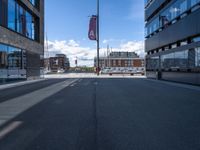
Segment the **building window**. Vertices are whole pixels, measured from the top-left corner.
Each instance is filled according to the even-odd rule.
[[[193,6],[200,2],[200,0],[191,0],[191,6]]]
[[[10,47],[9,45],[8,50],[8,69],[20,69],[22,67],[21,62],[21,56],[22,58],[21,54],[21,50],[13,47]]]
[[[39,8],[39,0],[29,0],[30,3],[37,8]]]
[[[159,68],[159,57],[157,56],[155,57],[153,57],[147,58],[146,62],[147,60],[147,66],[146,66],[148,71],[158,70]]]
[[[171,54],[162,55],[161,58],[161,68],[164,69],[168,70],[172,68],[170,67],[174,67],[174,53],[169,53]]]
[[[2,69],[6,69],[8,65],[7,58],[7,54],[8,56],[7,51],[7,46],[0,44],[0,71]]]
[[[7,20],[8,28],[17,32],[24,35],[25,36],[31,39],[36,40],[39,38],[35,37],[39,35],[36,35],[36,29],[37,25],[35,24],[38,24],[35,17],[26,10],[21,6],[18,4],[16,0],[8,0],[8,18]]]
[[[176,52],[174,54],[174,64],[175,62],[174,66],[181,69],[186,69],[188,65],[188,50],[184,50],[186,51]]]
[[[25,69],[26,65],[26,55],[25,51],[14,47],[9,46],[2,44],[0,44],[0,69]]]
[[[192,42],[200,42],[200,36],[194,38],[193,37]]]
[[[13,30],[17,29],[15,27],[15,18],[16,14],[15,10],[16,4],[14,0],[8,0],[8,28],[9,28]]]
[[[146,35],[145,35],[147,38],[152,36],[152,33],[156,31],[160,32],[161,30],[162,32],[162,28],[168,27],[169,24],[172,24],[178,21],[178,19],[176,18],[185,17],[187,14],[185,12],[190,9],[194,6],[200,3],[200,0],[177,0],[168,7],[162,11],[160,13],[159,17],[157,17],[150,22],[150,23],[148,22],[145,31],[146,29]]]
[[[188,50],[183,51],[175,52],[167,54],[161,56],[161,68],[164,70],[172,70],[187,69],[188,67]]]
[[[196,52],[195,57],[196,55],[195,62],[195,66],[199,68],[200,66],[200,47],[198,48],[196,48],[195,51]]]

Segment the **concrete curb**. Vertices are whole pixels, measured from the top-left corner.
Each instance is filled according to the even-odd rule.
[[[42,81],[47,80],[49,79],[44,79],[46,78],[42,79],[38,79],[23,81],[13,83],[0,85],[0,90],[2,90],[14,87],[22,86],[23,85],[30,84]]]

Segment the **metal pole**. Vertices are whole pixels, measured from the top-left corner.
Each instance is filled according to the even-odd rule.
[[[99,77],[99,70],[100,72],[99,68],[100,70],[99,61],[99,0],[97,0],[97,74]]]

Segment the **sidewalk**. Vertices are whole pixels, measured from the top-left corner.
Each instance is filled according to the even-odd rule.
[[[44,79],[39,79],[31,80],[21,81],[12,83],[4,84],[0,85],[0,90],[1,90],[14,87],[20,86],[28,84],[30,84],[42,81],[46,80],[48,79],[42,78]]]

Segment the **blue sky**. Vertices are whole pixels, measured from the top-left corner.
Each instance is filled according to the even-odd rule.
[[[96,44],[94,41],[90,41],[87,36],[88,32],[89,16],[95,14],[96,14],[96,0],[60,0],[56,3],[55,0],[47,0],[45,8],[45,20],[49,44],[51,54],[58,53],[64,53],[70,57],[71,63],[73,66],[73,61],[76,56],[80,58],[80,65],[92,65],[93,62],[91,58],[95,56],[95,50]],[[141,45],[144,39],[144,0],[100,0],[100,40],[101,54],[103,55],[108,43],[116,51],[120,50],[127,51],[141,51]]]

